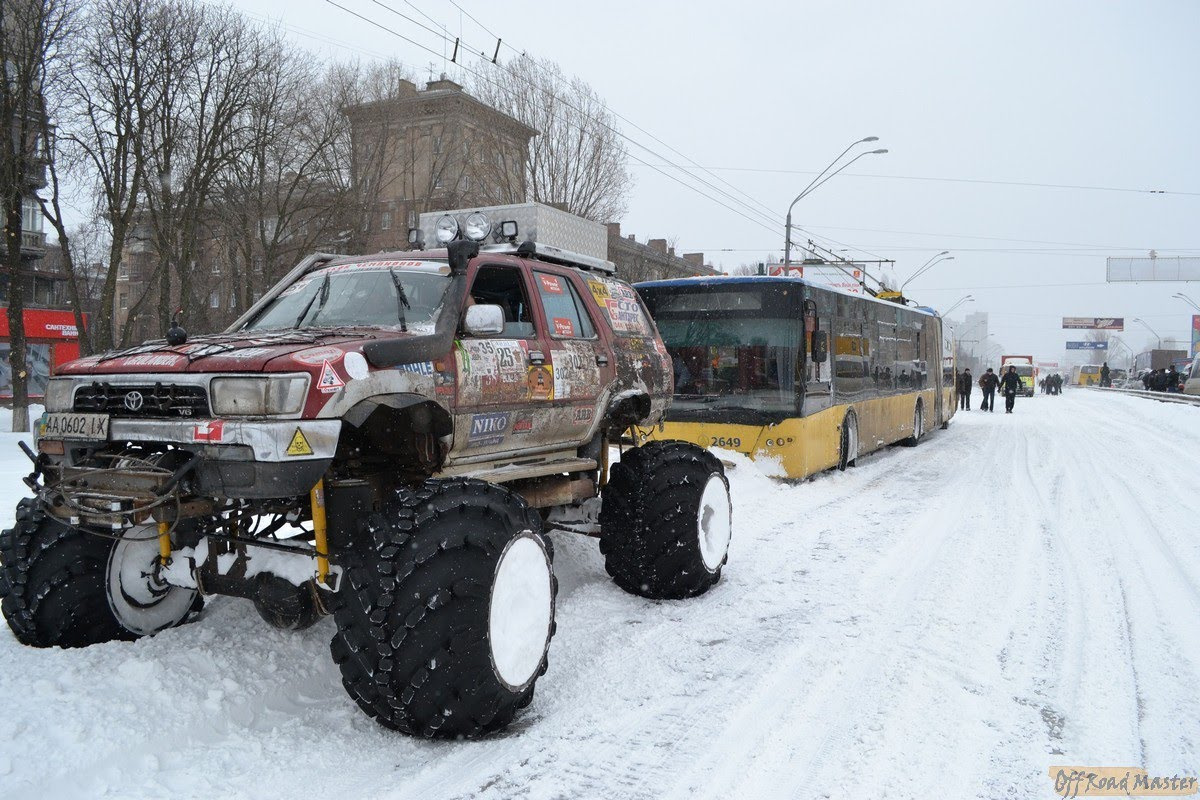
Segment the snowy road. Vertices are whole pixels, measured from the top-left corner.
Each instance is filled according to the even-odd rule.
[[[624,594],[606,579],[595,542],[555,533],[560,583],[558,630],[536,699],[507,734],[476,743],[426,743],[390,733],[361,715],[342,690],[328,653],[329,621],[298,635],[271,630],[243,600],[217,599],[200,622],[144,641],[72,651],[35,651],[0,632],[0,797],[116,797],[575,798],[1052,797],[1049,764],[1147,766],[1152,774],[1197,774],[1200,761],[1200,533],[1196,488],[1200,480],[1200,409],[1080,390],[1018,402],[1016,415],[960,413],[947,431],[936,431],[915,450],[892,449],[863,460],[858,468],[794,486],[767,479],[743,459],[732,472],[736,526],[725,578],[711,593],[694,601],[654,603]],[[0,517],[8,527],[26,464],[6,435],[0,465]]]

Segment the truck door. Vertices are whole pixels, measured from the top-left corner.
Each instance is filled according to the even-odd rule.
[[[603,387],[611,377],[614,367],[610,362],[605,344],[598,335],[596,326],[573,282],[567,274],[549,269],[539,269],[532,272],[549,344],[548,355],[553,376],[553,423],[561,432],[559,439],[581,441],[588,440],[596,422],[597,405]]]
[[[461,337],[454,343],[457,369],[454,453],[458,456],[501,455],[508,451],[529,449],[554,440],[555,429],[548,425],[554,386],[547,338],[538,325],[526,271],[514,266],[485,265],[477,269],[471,284],[468,303],[500,306],[504,314],[504,330],[499,334],[486,337]]]

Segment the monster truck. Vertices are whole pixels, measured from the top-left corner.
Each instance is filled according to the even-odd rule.
[[[653,599],[701,595],[719,580],[730,536],[730,499],[721,461],[689,443],[657,442],[629,449],[608,469],[609,447],[632,444],[625,431],[659,421],[672,393],[671,361],[635,291],[611,275],[611,264],[517,239],[511,221],[497,243],[454,238],[446,247],[360,257],[310,255],[223,334],[192,337],[173,324],[166,339],[70,362],[50,382],[26,481],[36,495],[18,504],[15,526],[0,536],[2,611],[16,637],[27,645],[73,647],[150,635],[188,621],[210,594],[248,598],[270,625],[298,630],[332,614],[337,627],[330,646],[347,692],[367,714],[389,728],[424,737],[473,737],[504,727],[531,699],[556,625],[550,525],[598,536],[607,570],[621,589]]]

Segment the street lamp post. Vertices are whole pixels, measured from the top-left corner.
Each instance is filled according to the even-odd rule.
[[[1160,336],[1143,320],[1139,318],[1134,318],[1133,322],[1137,322],[1141,324],[1149,330],[1156,339],[1157,343],[1158,349],[1162,349],[1162,340]]]
[[[906,280],[901,285],[899,289],[900,293],[903,294],[904,288],[913,280],[937,264],[943,261],[954,260],[956,257],[948,255],[949,251],[944,251],[932,257]]]
[[[830,174],[830,170],[854,147],[863,143],[878,141],[878,137],[869,136],[855,142],[850,145],[805,187],[789,206],[786,217],[785,232],[785,246],[784,263],[785,267],[790,264],[792,221],[792,211],[797,202],[862,157],[873,154],[886,154],[888,149],[879,149],[860,153]]]
[[[946,317],[956,308],[966,302],[974,302],[973,295],[968,294],[962,298],[941,314],[942,317]]]
[[[1200,312],[1200,304],[1197,304],[1192,298],[1180,292],[1172,295],[1173,298],[1182,300],[1187,303],[1198,312]]]

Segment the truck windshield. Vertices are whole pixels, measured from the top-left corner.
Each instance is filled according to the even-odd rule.
[[[699,285],[695,288],[651,287],[641,290],[673,362],[675,393],[670,414],[683,419],[719,409],[726,418],[732,408],[743,412],[736,416],[774,418],[797,414],[797,360],[804,333],[799,317],[789,317],[787,299],[778,296],[775,287],[730,287],[717,290]]]
[[[367,262],[330,267],[307,274],[286,289],[253,320],[245,326],[246,330],[347,327],[380,327],[400,329],[402,319],[409,331],[424,333],[431,332],[438,316],[449,281],[448,268],[443,265],[430,265],[420,269],[397,266],[397,262]]]
[[[1033,368],[1028,365],[1014,365],[1016,369],[1016,373],[1021,377],[1031,377],[1033,373]]]

